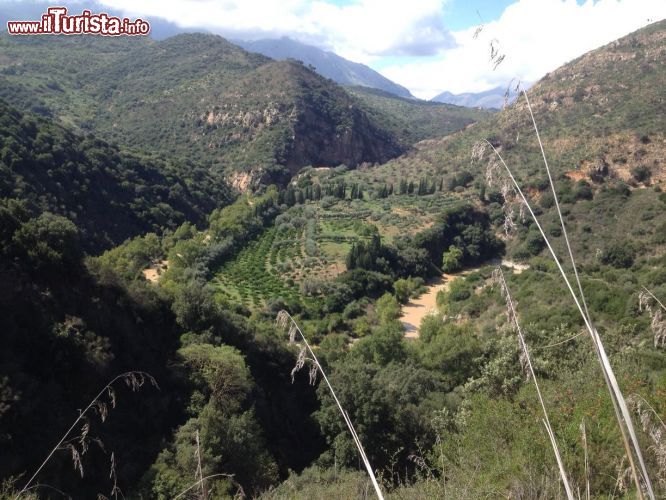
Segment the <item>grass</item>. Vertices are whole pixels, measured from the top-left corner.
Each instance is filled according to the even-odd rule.
[[[115,409],[116,403],[116,394],[113,386],[117,381],[122,381],[134,392],[138,391],[147,381],[153,386],[159,389],[157,382],[149,373],[138,371],[129,371],[116,376],[97,394],[83,410],[79,410],[79,415],[58,442],[51,450],[42,463],[14,498],[16,500],[29,490],[35,479],[57,451],[65,449],[71,452],[74,468],[79,471],[83,479],[84,473],[81,457],[87,452],[90,440],[89,434],[90,426],[88,422],[84,422],[81,428],[81,434],[77,436],[72,435],[75,429],[91,410],[95,409],[103,423],[106,420],[110,406]],[[115,455],[111,453],[111,472],[110,477],[113,481],[112,496],[117,491]],[[107,396],[108,402],[104,400],[102,396]]]
[[[505,280],[502,270],[499,266],[494,274],[495,281],[499,284],[502,296],[505,298],[507,305],[507,318],[509,322],[515,330],[519,338],[521,347],[524,357],[524,361],[529,371],[529,374],[534,384],[544,416],[543,422],[551,442],[554,454],[556,458],[561,479],[565,488],[568,500],[574,500],[573,494],[566,471],[565,471],[557,442],[550,421],[546,407],[534,370],[529,350],[524,337],[522,329],[519,323],[515,304],[511,296],[509,288]]]
[[[510,169],[495,146],[486,140],[485,144],[491,148],[494,154],[489,165],[489,175],[491,179],[499,167],[494,157],[497,157],[510,181],[504,180],[502,191],[507,212],[507,220],[511,221],[514,216],[512,205],[517,201],[521,208],[525,207],[535,223],[566,285],[592,339],[613,404],[634,481],[639,498],[643,498],[642,484],[634,462],[634,453],[640,465],[642,480],[651,500],[655,498],[654,493],[626,401],[620,388],[600,337],[592,322],[587,306],[584,293],[560,208],[556,191],[545,154],[542,142],[526,92],[523,92],[539,144],[559,218],[579,293],[576,293],[558,257],[533,210]],[[483,156],[483,148],[476,148],[473,154]]]
[[[304,366],[306,361],[311,362],[310,378],[310,382],[313,386],[318,372],[320,373],[344,420],[353,439],[379,500],[383,500],[384,498],[373,469],[368,459],[363,446],[359,438],[348,414],[342,406],[329,380],[318,359],[298,325],[288,312],[283,310],[278,313],[277,320],[278,326],[284,329],[288,326],[289,343],[294,343],[298,340],[302,345],[296,364],[292,372],[292,380],[293,382],[294,373],[299,370]],[[311,358],[306,358],[307,354]]]

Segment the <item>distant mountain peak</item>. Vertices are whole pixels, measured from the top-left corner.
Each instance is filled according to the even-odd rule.
[[[490,109],[501,109],[504,105],[507,86],[499,86],[485,91],[475,93],[471,92],[456,94],[445,91],[432,98],[431,101],[436,102],[451,104],[467,107]],[[512,102],[516,96],[513,86],[510,89],[509,102]],[[526,88],[530,85],[525,85]]]
[[[382,90],[401,97],[413,98],[409,90],[391,81],[366,65],[350,61],[332,52],[323,50],[313,46],[295,40],[287,36],[276,39],[264,39],[252,41],[233,41],[238,45],[249,51],[259,53],[277,60],[294,59],[302,61],[306,65],[311,65],[321,75],[345,86],[362,86]]]

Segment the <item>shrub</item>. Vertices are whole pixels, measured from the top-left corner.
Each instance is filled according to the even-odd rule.
[[[443,264],[442,264],[444,272],[454,272],[460,270],[462,264],[461,262],[463,255],[463,251],[456,247],[452,245],[443,255]]]
[[[651,169],[645,165],[641,165],[636,167],[631,170],[631,173],[634,179],[638,182],[643,182],[647,183],[650,180],[652,173]]]
[[[634,252],[628,243],[624,242],[625,243],[618,243],[612,244],[603,251],[600,257],[601,262],[607,265],[610,265],[617,268],[628,268],[632,266],[634,261]]]

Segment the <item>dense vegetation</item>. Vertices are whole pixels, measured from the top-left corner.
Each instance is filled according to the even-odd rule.
[[[0,96],[25,109],[53,116],[73,126],[99,134],[103,138],[136,148],[188,159],[225,171],[256,170],[257,179],[268,169],[277,166],[294,168],[310,164],[355,164],[361,161],[384,161],[400,151],[391,136],[369,121],[343,90],[319,77],[303,66],[292,62],[272,63],[265,57],[248,53],[218,37],[206,35],[180,35],[162,42],[139,40],[135,43],[113,40],[92,40],[84,38],[39,40],[19,40],[3,37],[0,41],[4,55]],[[340,140],[330,140],[337,132]]]
[[[231,191],[221,178],[191,163],[173,162],[130,154],[91,135],[79,136],[47,119],[22,113],[0,100],[0,196],[25,201],[27,209],[33,213],[48,211],[67,217],[79,227],[84,247],[88,250],[98,250],[119,244],[126,238],[147,232],[176,227],[185,221],[200,225],[211,210],[230,201]]]
[[[398,97],[388,92],[364,87],[348,87],[349,92],[360,100],[366,112],[394,134],[403,145],[408,146],[422,140],[438,138],[461,129],[492,114],[484,110],[467,108],[451,105]]]
[[[147,159],[3,106],[0,223],[0,464],[2,495],[17,494],[81,410],[117,374],[138,370],[151,374],[124,377],[99,397],[40,472],[29,494],[48,499],[53,486],[75,497],[113,496],[117,485],[126,497],[173,498],[206,476],[205,487],[189,490],[189,497],[231,498],[238,494],[264,498],[357,498],[370,492],[353,439],[319,373],[298,370],[314,363],[274,321],[279,310],[288,310],[303,331],[355,427],[387,498],[562,498],[564,493],[531,374],[492,271],[504,256],[506,277],[569,479],[582,496],[588,484],[592,497],[637,496],[614,413],[589,337],[533,221],[521,217],[510,191],[469,159],[474,139],[486,138],[505,155],[557,252],[564,249],[555,203],[529,131],[524,105],[519,104],[446,139],[429,141],[397,159],[375,167],[304,168],[284,187],[264,186],[221,207],[210,181],[188,180],[199,171],[156,159]],[[630,408],[656,495],[666,492],[663,416],[666,411],[665,325],[655,300],[640,293],[646,289],[664,302],[666,295],[666,244],[663,146],[656,69],[663,61],[663,22],[574,61],[535,86],[533,103],[547,146],[559,150],[552,162],[561,211],[568,227],[587,303]],[[460,271],[437,295],[437,306],[420,324],[418,339],[405,340],[400,306],[422,291],[430,278]],[[296,64],[259,64],[251,80],[281,78],[287,93],[294,74],[314,90],[318,110],[335,115],[337,99],[327,99],[324,84]],[[75,204],[89,190],[89,202],[137,223],[119,225],[125,233],[113,233],[94,210]],[[608,73],[628,71],[629,93],[617,108],[603,105],[621,93]],[[180,214],[165,220],[136,207],[155,208],[163,195]],[[145,193],[140,205],[122,205],[124,191]],[[97,256],[85,256],[93,240],[100,248],[133,237]],[[580,101],[568,101],[572,74],[584,93]],[[109,71],[120,70],[114,59],[123,42],[108,46]],[[181,197],[171,198],[161,188],[182,185]],[[176,57],[188,52],[179,39],[170,48]],[[153,42],[138,46],[149,62]],[[145,94],[149,73],[135,80]],[[75,58],[88,49],[72,40]],[[167,52],[156,60],[167,71]],[[244,67],[234,76],[247,84]],[[206,58],[191,61],[193,70]]]

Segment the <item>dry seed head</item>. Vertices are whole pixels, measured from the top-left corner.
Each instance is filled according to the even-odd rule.
[[[110,402],[112,408],[115,408],[117,400],[116,399],[116,394],[114,389],[110,386],[108,388],[108,395]]]
[[[295,374],[302,369],[305,364],[306,358],[306,351],[305,346],[301,346],[295,365],[291,372],[292,383],[294,383],[295,378]]]
[[[487,144],[485,141],[477,141],[473,146],[471,154],[472,163],[473,162],[482,160],[485,155]]]
[[[504,93],[503,104],[503,109],[505,109],[508,107],[510,98],[512,80],[508,85]]]
[[[495,61],[493,66],[493,70],[496,70],[498,66],[502,63],[506,56],[505,55],[505,54],[500,55]]]
[[[84,471],[81,460],[81,456],[75,446],[70,443],[67,447],[69,448],[71,453],[71,457],[74,469],[79,471],[81,478],[85,477],[84,476]]]
[[[492,39],[490,42],[490,59],[491,61],[495,59],[499,52],[499,49],[495,46],[500,42],[496,39]]]
[[[279,327],[285,329],[290,320],[289,315],[286,311],[282,310],[280,311],[279,311],[276,318],[276,322]]]
[[[493,157],[491,157],[488,162],[486,169],[485,176],[486,181],[489,187],[492,187],[495,181],[500,178],[500,165],[498,161]]]
[[[105,403],[100,401],[96,401],[94,406],[98,413],[102,422],[106,422],[105,421],[108,415],[108,407]]]
[[[292,322],[289,328],[288,335],[289,339],[289,343],[295,343],[296,341],[297,328],[295,324]]]
[[[657,309],[655,313],[653,313],[652,318],[651,325],[652,331],[654,335],[654,342],[655,348],[662,347],[666,346],[666,321],[664,321],[662,317],[662,313],[661,309]]]
[[[311,362],[310,368],[309,371],[309,381],[310,385],[314,386],[316,383],[317,378],[318,368],[317,364],[315,362]]]
[[[414,454],[410,454],[407,458],[415,464],[418,468],[422,470],[426,470],[430,471],[430,469],[427,464],[424,458],[420,456]]]
[[[639,311],[643,313],[643,310],[650,312],[652,311],[651,304],[651,298],[648,293],[644,292],[645,291],[640,291],[638,297]]]
[[[516,230],[517,226],[514,220],[515,215],[513,207],[510,205],[505,216],[504,223],[503,225],[506,236],[508,236]]]
[[[617,490],[621,493],[628,491],[628,486],[632,481],[632,472],[630,467],[624,468],[624,465],[626,457],[623,456],[623,458],[620,464],[617,469],[618,471],[618,475],[615,486]]]
[[[81,429],[81,433],[80,440],[81,443],[85,442],[90,430],[90,425],[88,421],[86,421],[83,425]]]

